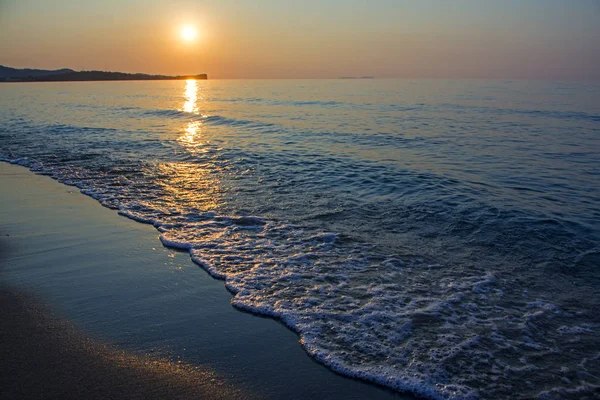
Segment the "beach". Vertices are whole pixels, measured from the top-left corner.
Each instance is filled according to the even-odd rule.
[[[0,274],[2,308],[0,372],[0,398],[291,398],[410,398],[379,387],[337,375],[314,361],[301,349],[297,336],[277,321],[238,311],[230,305],[231,296],[225,289],[222,281],[215,280],[191,261],[188,254],[163,247],[154,228],[125,218],[80,193],[78,189],[35,174],[22,167],[0,163],[0,240],[2,263]]]
[[[49,399],[53,398],[70,399],[100,399],[123,398],[135,399],[196,398],[232,399],[252,398],[251,394],[233,388],[209,371],[188,365],[179,364],[168,360],[129,354],[98,341],[92,340],[80,333],[68,322],[57,317],[43,304],[29,294],[2,286],[0,290],[2,324],[0,328],[0,353],[2,360],[0,364],[0,393],[4,399]]]

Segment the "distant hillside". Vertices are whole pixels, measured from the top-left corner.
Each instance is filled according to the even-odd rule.
[[[70,69],[47,70],[35,69],[18,69],[9,67],[1,66],[0,64],[0,79],[14,78],[25,77],[40,77],[45,76],[76,72],[74,70]]]
[[[341,76],[343,77],[339,77],[339,79],[376,79],[372,76]]]
[[[9,82],[41,82],[64,81],[112,81],[135,80],[173,80],[196,79],[207,79],[207,75],[203,74],[186,76],[151,75],[138,73],[132,74],[128,73],[104,71],[75,71],[70,69],[50,70],[24,69],[17,69],[8,67],[0,66],[0,81]]]

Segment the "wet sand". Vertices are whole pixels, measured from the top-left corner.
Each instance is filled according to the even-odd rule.
[[[78,332],[72,324],[55,316],[50,310],[30,295],[3,287],[0,291],[0,317],[2,321],[0,328],[0,396],[4,399],[190,399],[242,399],[254,397],[249,393],[236,389],[210,371],[189,365],[175,363],[170,360],[133,355],[94,340]]]
[[[21,167],[0,163],[0,355],[0,398],[164,398],[367,399],[413,398],[372,385],[340,376],[312,360],[300,347],[297,336],[277,321],[238,311],[230,305],[231,296],[225,289],[222,281],[215,280],[189,260],[189,254],[162,247],[154,227],[128,220],[78,192],[77,188],[65,186],[47,177],[36,175]]]

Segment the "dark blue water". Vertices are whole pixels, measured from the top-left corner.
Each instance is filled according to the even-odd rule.
[[[279,318],[300,334],[304,348],[319,361],[340,372],[433,398],[592,398],[600,387],[600,155],[600,85],[591,83],[409,80],[327,81],[234,81],[20,84],[0,86],[0,156],[75,186],[128,217],[153,224],[160,230],[163,244],[188,249],[193,259],[235,292],[233,306]]]

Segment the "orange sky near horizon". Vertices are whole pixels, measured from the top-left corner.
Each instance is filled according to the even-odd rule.
[[[596,1],[534,0],[512,1],[461,0],[454,2],[439,0],[410,1],[308,0],[304,2],[256,0],[223,1],[108,0],[79,2],[68,0],[56,3],[38,0],[0,0],[0,64],[12,67],[93,69],[180,75],[206,73],[212,78],[328,78],[369,75],[379,77],[594,79],[600,79],[600,24],[594,23],[600,18],[600,7]],[[198,29],[198,37],[191,41],[182,40],[180,30],[186,23]]]

